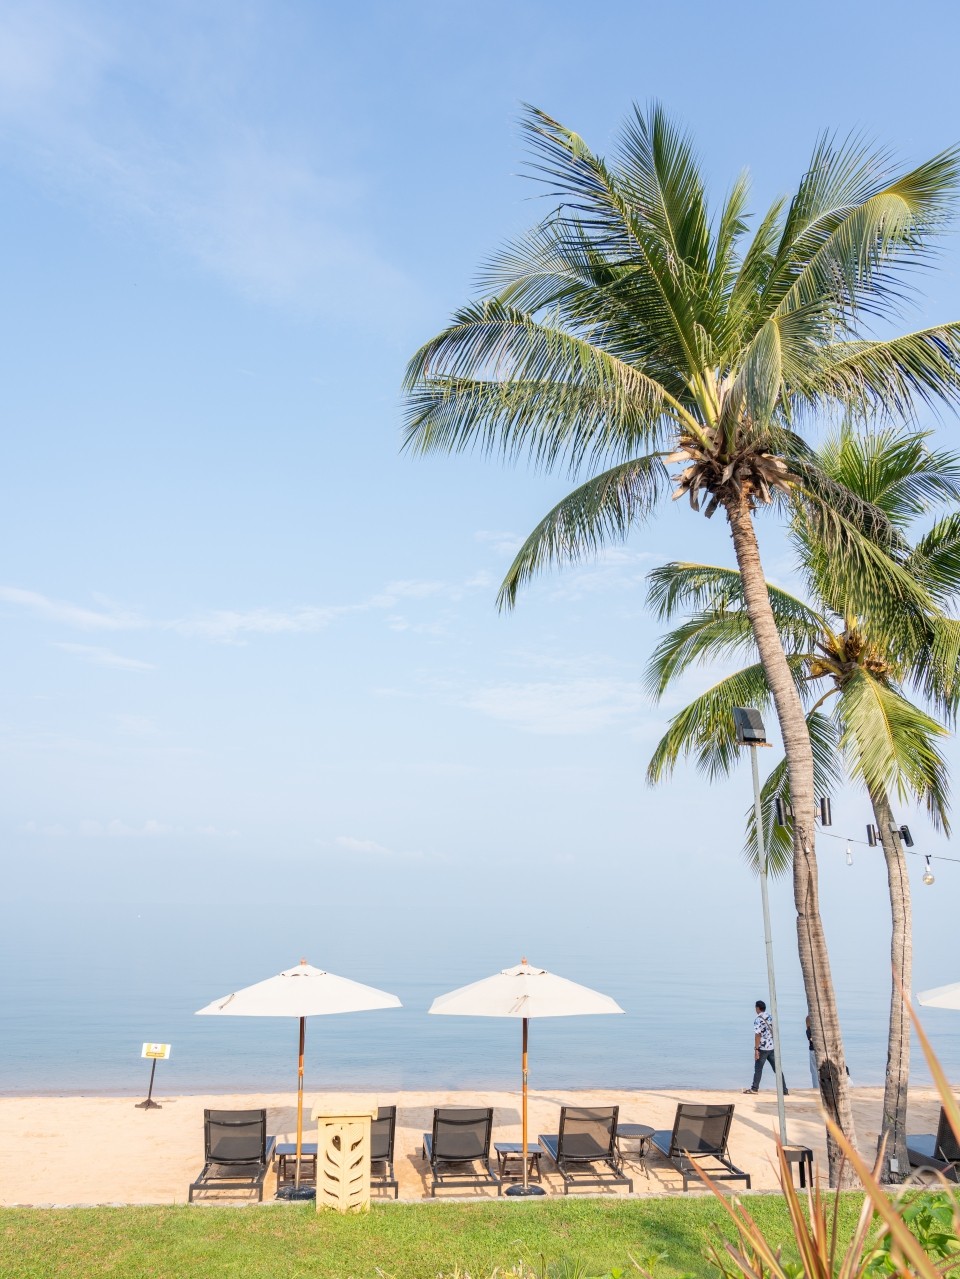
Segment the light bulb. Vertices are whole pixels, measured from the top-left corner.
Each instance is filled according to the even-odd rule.
[[[849,867],[853,865],[853,856],[852,849],[849,842],[846,847],[846,863]]]
[[[935,881],[935,877],[930,866],[930,855],[925,855],[926,866],[922,878],[922,882],[926,885],[932,885]]]

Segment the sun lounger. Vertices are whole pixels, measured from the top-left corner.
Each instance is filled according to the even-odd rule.
[[[399,1189],[393,1166],[396,1119],[396,1106],[379,1106],[377,1118],[371,1122],[371,1186],[393,1191],[394,1198],[398,1198]]]
[[[258,1200],[262,1202],[264,1181],[275,1143],[275,1138],[266,1136],[266,1109],[235,1111],[204,1109],[204,1166],[196,1181],[189,1186],[188,1202],[193,1202],[195,1191],[211,1189],[256,1189]]]
[[[673,1130],[654,1131],[648,1142],[669,1160],[683,1175],[683,1191],[687,1190],[690,1177],[697,1178],[697,1165],[703,1167],[713,1180],[744,1180],[748,1190],[751,1186],[751,1178],[732,1163],[727,1151],[727,1143],[734,1110],[734,1105],[706,1105],[680,1102],[677,1109]],[[705,1166],[706,1160],[713,1160],[714,1167]]]
[[[558,1134],[539,1134],[538,1141],[557,1167],[563,1180],[565,1196],[572,1185],[601,1186],[625,1185],[631,1194],[633,1189],[632,1180],[624,1175],[616,1138],[619,1107],[582,1107],[562,1106]]]
[[[937,1133],[907,1135],[906,1141],[909,1160],[912,1168],[929,1169],[942,1173],[949,1180],[960,1181],[960,1143],[954,1133],[946,1114],[945,1109],[941,1106]]]
[[[438,1186],[468,1183],[472,1186],[496,1186],[500,1196],[503,1184],[491,1169],[489,1158],[493,1119],[493,1108],[460,1108],[449,1107],[434,1109],[432,1133],[423,1135],[423,1156],[429,1162],[432,1173],[431,1196],[435,1197]]]

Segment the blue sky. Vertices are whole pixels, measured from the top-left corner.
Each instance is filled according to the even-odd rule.
[[[228,898],[253,906],[283,904],[291,873],[304,899],[380,891],[373,916],[411,923],[438,901],[464,897],[514,961],[531,915],[575,925],[585,876],[663,917],[681,885],[704,910],[718,901],[751,929],[756,889],[738,860],[750,774],[712,790],[686,770],[658,793],[643,784],[644,765],[665,721],[639,683],[657,629],[643,614],[644,574],[668,557],[730,559],[725,529],[672,509],[596,564],[544,577],[506,618],[495,611],[495,590],[519,540],[563,490],[565,482],[469,457],[417,460],[401,454],[399,387],[405,360],[471,292],[478,266],[501,242],[536,219],[517,122],[522,101],[540,104],[604,150],[632,102],[660,97],[694,132],[717,196],[748,165],[758,208],[796,181],[822,128],[863,129],[907,158],[920,159],[960,139],[955,94],[958,21],[946,4],[878,5],[550,4],[14,3],[0,3],[0,193],[4,215],[2,554],[2,809],[8,896],[27,903]],[[823,840],[825,912],[841,954],[873,939],[884,896],[881,867],[863,849],[848,869],[840,842]],[[919,889],[917,974],[929,984],[958,978],[947,953],[960,867],[940,863],[935,890]],[[953,236],[909,323],[960,316],[960,252]],[[868,807],[856,793],[835,797],[836,830],[862,835]],[[783,545],[769,526],[762,533],[771,572],[788,574]],[[790,890],[780,885],[776,904],[790,964]],[[905,809],[924,849],[954,855]],[[741,944],[762,965],[761,938],[750,933]],[[501,910],[507,879],[523,910]],[[602,923],[608,897],[586,908]]]

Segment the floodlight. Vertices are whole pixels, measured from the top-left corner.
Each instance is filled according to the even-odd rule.
[[[760,712],[756,708],[734,707],[733,714],[736,737],[738,744],[755,746],[768,744]]]

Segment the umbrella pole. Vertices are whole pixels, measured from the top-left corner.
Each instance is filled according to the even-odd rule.
[[[295,1178],[295,1191],[299,1191],[300,1183],[303,1119],[303,1091],[304,1069],[305,1033],[305,1017],[301,1017],[299,1021],[298,1091],[297,1110],[296,1163]]]
[[[532,1197],[544,1195],[544,1191],[542,1185],[532,1185],[529,1180],[528,1132],[528,1032],[529,1018],[522,1017],[522,1069],[521,1144],[522,1176],[521,1181],[508,1187],[506,1194],[512,1197]]]
[[[528,1182],[528,1157],[527,1153],[528,1133],[528,1018],[524,1017],[522,1021],[522,1158],[523,1180],[523,1194],[527,1195],[529,1187]]]

